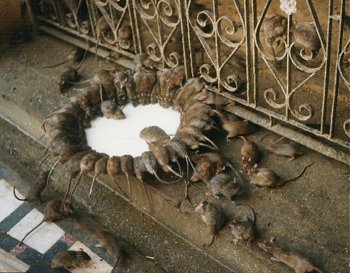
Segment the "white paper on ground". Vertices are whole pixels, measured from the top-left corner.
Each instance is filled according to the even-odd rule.
[[[142,129],[149,126],[157,126],[163,129],[169,135],[173,136],[176,132],[180,123],[180,113],[169,108],[166,109],[157,104],[133,107],[131,104],[128,104],[122,109],[127,119],[121,120],[108,119],[104,117],[98,118],[92,121],[92,127],[86,130],[86,136],[88,145],[92,147],[96,151],[108,154],[110,156],[121,156],[127,154],[134,156],[132,157],[140,156],[143,152],[148,150],[146,142],[139,137],[139,134]]]

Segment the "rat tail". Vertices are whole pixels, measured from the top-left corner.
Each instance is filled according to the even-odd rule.
[[[217,236],[217,234],[213,235],[213,236],[209,244],[203,244],[203,248],[210,247],[213,243],[215,240]]]
[[[14,186],[13,188],[13,193],[15,198],[20,201],[27,201],[27,198],[22,198],[24,199],[19,198],[16,194],[16,190]]]
[[[24,240],[26,239],[29,234],[30,234],[35,230],[42,224],[44,223],[44,220],[42,220],[42,221],[28,232],[27,233],[22,239],[19,244],[20,247],[22,245]]]

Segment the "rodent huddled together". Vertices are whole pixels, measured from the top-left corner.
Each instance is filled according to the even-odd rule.
[[[194,182],[203,181],[214,199],[225,198],[231,201],[237,196],[244,195],[244,180],[241,173],[246,172],[251,184],[263,187],[275,187],[300,177],[308,166],[297,176],[291,179],[282,179],[270,169],[260,166],[258,145],[244,136],[255,131],[257,127],[245,120],[240,120],[223,110],[231,101],[209,91],[204,81],[199,78],[186,79],[185,70],[182,66],[160,70],[152,59],[145,52],[135,56],[133,70],[114,71],[106,70],[99,70],[76,95],[70,98],[69,102],[51,115],[44,121],[42,126],[49,141],[48,150],[57,160],[49,172],[42,172],[37,183],[24,201],[35,201],[39,199],[41,191],[47,184],[56,166],[67,164],[70,174],[70,178],[64,199],[55,205],[60,208],[53,210],[57,214],[50,217],[45,214],[43,221],[54,221],[70,215],[72,211],[70,206],[73,195],[83,176],[95,172],[89,193],[91,197],[96,179],[99,175],[107,174],[113,178],[121,194],[130,199],[132,193],[129,177],[134,176],[140,180],[148,199],[150,212],[152,213],[151,200],[144,179],[146,174],[154,175],[159,182],[171,185],[184,180],[185,186],[185,199],[208,227],[213,238],[207,246],[212,244],[222,228],[227,225],[231,231],[233,240],[236,244],[241,240],[251,245],[257,236],[254,210],[248,205],[243,205],[251,209],[253,217],[235,217],[227,219],[221,206],[207,198],[196,205],[192,204],[187,188]],[[149,150],[136,157],[128,155],[118,156],[110,156],[91,149],[87,144],[85,136],[85,128],[91,127],[90,123],[95,117],[104,116],[118,120],[127,118],[122,111],[127,102],[136,107],[140,104],[158,103],[165,108],[171,107],[181,113],[180,125],[174,137],[170,138],[161,128],[154,126],[146,127],[140,132],[140,136],[148,145]],[[218,147],[208,135],[209,131],[222,129],[227,133],[227,141],[233,138],[241,137],[244,141],[241,149],[242,167],[241,171],[235,169],[228,158],[221,153]],[[292,144],[270,143],[263,146],[269,151],[293,159],[301,152]],[[118,263],[121,250],[110,245],[109,232],[101,229],[96,236]],[[83,253],[64,253],[56,259],[73,260],[73,267],[88,264],[89,258]],[[125,175],[128,183],[127,193],[117,184],[116,175]],[[178,160],[183,158],[186,163],[186,176]],[[161,171],[168,177],[176,177],[171,180],[160,177]],[[75,82],[65,79],[68,87]],[[267,252],[265,244],[260,247]],[[63,264],[63,268],[71,266]],[[75,177],[76,181],[72,187]]]

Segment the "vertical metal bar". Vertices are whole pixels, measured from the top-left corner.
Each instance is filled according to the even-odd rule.
[[[186,44],[187,31],[189,31],[189,29],[186,29],[185,21],[186,15],[185,7],[186,8],[184,1],[180,0],[178,1],[179,13],[179,17],[180,23],[181,33],[183,52],[183,63],[185,71],[185,74],[187,79],[190,78],[189,65],[189,61],[187,55],[187,46],[186,48],[187,42]]]
[[[136,33],[138,31],[136,25],[134,15],[134,11],[135,9],[133,5],[132,4],[132,0],[128,0],[127,5],[128,5],[127,9],[128,7],[129,18],[130,24],[132,31],[132,36],[134,49],[134,53],[137,53],[138,51],[138,44],[136,36],[137,36]]]
[[[193,54],[193,52],[191,44],[191,33],[190,22],[189,13],[189,9],[191,2],[191,0],[186,0],[186,5],[185,7],[187,27],[188,33],[187,31],[188,46],[189,50],[190,64],[191,71],[190,69],[190,77],[194,77],[195,73],[194,72],[194,64],[192,52]]]
[[[249,68],[250,68],[251,64],[251,58],[250,53],[251,49],[250,34],[250,24],[248,8],[249,7],[248,2],[248,0],[244,0],[244,9],[245,27],[246,31],[245,31],[246,51],[246,67],[247,83],[246,87],[247,89],[247,101],[249,105],[250,103],[250,97],[251,87],[250,89],[251,83],[251,72]]]
[[[253,43],[252,52],[252,67],[248,68],[252,71],[253,81],[253,104],[255,108],[257,105],[257,62],[256,58],[257,54],[257,50],[255,44],[256,43],[255,38],[255,30],[257,19],[257,17],[256,0],[252,0],[251,4],[252,12],[252,33],[253,31],[252,39]]]
[[[328,94],[329,80],[330,60],[331,48],[332,26],[332,19],[331,17],[333,13],[333,0],[329,0],[329,4],[328,9],[329,7],[328,16],[327,36],[326,49],[326,50],[325,73],[323,87],[323,98],[322,102],[321,123],[321,127],[320,129],[322,134],[324,134],[326,118],[327,114],[327,104]]]
[[[217,85],[218,91],[220,94],[222,87],[221,89],[220,76],[220,50],[218,34],[217,32],[219,31],[218,28],[217,20],[218,16],[218,5],[217,0],[213,0],[213,12],[214,30],[215,36],[214,34],[215,40],[215,46],[216,62],[215,67],[217,79]]]
[[[97,36],[95,27],[96,25],[97,20],[96,19],[95,10],[93,6],[93,0],[86,0],[86,4],[87,6],[88,12],[91,28],[92,33],[92,37],[94,37],[96,39]]]
[[[339,87],[339,76],[338,61],[338,57],[340,54],[342,48],[343,28],[343,22],[345,7],[345,0],[342,0],[341,3],[340,18],[339,23],[338,42],[338,46],[336,58],[336,67],[335,71],[334,82],[333,97],[331,114],[330,129],[330,138],[332,138],[334,133],[334,123],[336,116],[337,102]]]
[[[142,43],[140,35],[140,29],[138,20],[137,13],[135,6],[136,6],[135,1],[137,1],[138,0],[133,0],[133,7],[132,7],[134,19],[136,34],[136,38],[137,48],[136,52],[139,53],[143,52],[142,51],[143,44]],[[130,1],[132,0],[128,0]]]
[[[287,66],[286,84],[285,103],[285,117],[287,121],[289,118],[289,96],[291,89],[291,70],[290,57],[291,59],[290,53],[291,35],[290,31],[291,29],[292,15],[288,15],[288,19],[287,36],[287,42],[289,53],[287,58],[287,62],[286,66]]]

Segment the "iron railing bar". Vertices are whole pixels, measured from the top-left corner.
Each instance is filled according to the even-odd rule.
[[[59,27],[60,29],[65,31],[71,34],[79,36],[79,37],[92,42],[96,43],[96,41],[93,37],[83,34],[77,33],[77,31],[71,29],[66,27]],[[133,58],[135,57],[135,55],[131,53],[121,49],[116,48],[107,44],[99,44],[99,46],[101,46],[117,52],[126,56],[126,57]],[[58,27],[57,23],[49,21],[46,21],[46,20],[39,17],[37,17],[37,18],[46,23],[51,24],[54,26]]]
[[[251,71],[250,73],[251,58],[250,54],[249,54],[251,50],[251,43],[250,28],[250,24],[248,8],[248,0],[244,0],[244,13],[245,33],[246,39],[245,37],[246,47],[246,53],[245,51],[246,59],[246,75],[247,83],[246,85],[247,99],[248,105],[250,102],[251,82]]]
[[[287,28],[287,40],[288,50],[287,59],[286,70],[287,68],[286,75],[286,79],[285,98],[285,119],[288,120],[289,120],[289,108],[290,110],[289,101],[289,96],[291,88],[291,63],[290,65],[291,58],[290,54],[291,54],[290,50],[291,38],[291,30],[292,14],[288,15]]]
[[[329,0],[329,4],[328,9],[329,7],[328,15],[327,36],[326,51],[325,72],[323,87],[323,94],[321,115],[321,126],[320,128],[321,134],[325,134],[325,125],[327,113],[328,90],[329,84],[329,79],[330,61],[331,48],[332,26],[332,21],[331,16],[333,13],[333,0]]]
[[[254,31],[256,26],[257,16],[256,4],[256,0],[252,0],[252,14],[253,12],[252,21],[252,63],[253,69],[252,67],[253,79],[253,99],[254,109],[257,105],[257,58],[257,49],[255,45],[256,44],[255,31]]]
[[[332,104],[331,115],[330,126],[329,137],[333,139],[334,129],[334,123],[336,115],[337,103],[338,99],[339,83],[339,71],[337,63],[338,62],[338,58],[336,58],[336,66],[334,78],[333,99]],[[345,12],[345,0],[341,0],[340,16],[339,25],[338,40],[337,57],[338,57],[342,49],[343,28],[343,19],[345,15],[344,10]]]

